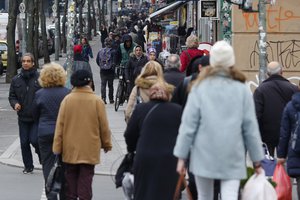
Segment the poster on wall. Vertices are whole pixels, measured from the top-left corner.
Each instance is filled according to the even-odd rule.
[[[218,18],[218,7],[217,0],[202,0],[200,6],[200,17],[203,18]]]

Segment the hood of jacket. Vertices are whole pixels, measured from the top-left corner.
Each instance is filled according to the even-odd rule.
[[[144,77],[136,79],[136,85],[141,88],[145,89],[149,89],[152,85],[156,83],[158,78],[156,75],[151,75],[153,76],[150,76],[143,78]]]
[[[300,92],[295,93],[292,97],[292,100],[291,100],[294,107],[297,111],[300,111]]]

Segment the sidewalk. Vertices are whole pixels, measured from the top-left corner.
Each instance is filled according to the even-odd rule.
[[[126,125],[124,118],[124,113],[125,105],[119,108],[118,112],[115,112],[114,108],[114,104],[107,104],[106,109],[109,123],[112,134],[112,143],[113,147],[111,151],[106,154],[102,151],[101,154],[101,163],[95,167],[95,174],[100,175],[114,175],[123,157],[126,152],[126,146],[123,135]],[[23,168],[23,164],[21,154],[21,150],[20,146],[19,137],[17,137],[13,143],[6,150],[0,157],[0,163],[18,167]],[[95,61],[95,58],[97,54],[100,44],[99,36],[94,37],[90,44],[93,50],[94,59],[89,60],[92,68],[96,89],[96,94],[99,95],[100,93],[100,75],[99,69]],[[50,56],[52,62],[56,62],[62,65],[65,63],[66,58],[66,54],[59,58],[59,62],[54,60],[54,53]],[[35,169],[40,169],[42,168],[38,161],[37,155],[33,153],[34,155],[34,163]],[[0,88],[9,88],[9,84],[4,84],[0,84]],[[117,80],[115,80],[114,84],[115,92],[117,85]],[[16,123],[15,131],[18,135],[18,128]],[[40,59],[40,68],[43,63],[43,59]],[[0,81],[4,81],[5,78],[2,77]],[[33,148],[31,152],[34,152]],[[17,115],[14,116],[17,118]]]

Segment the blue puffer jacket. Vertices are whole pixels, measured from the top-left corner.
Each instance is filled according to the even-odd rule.
[[[51,88],[43,88],[39,90],[36,94],[33,105],[34,120],[38,122],[38,136],[41,137],[52,135],[54,135],[56,122],[59,109],[61,102],[64,98],[70,91],[70,90],[64,87],[55,87]]]
[[[277,154],[278,158],[286,158],[287,156],[287,172],[289,176],[294,177],[299,177],[300,175],[300,155],[296,154],[291,148],[291,144],[290,142],[291,136],[295,129],[295,125],[296,123],[297,117],[300,113],[300,91],[292,96],[292,100],[287,104],[284,110],[282,117],[280,135],[279,144],[277,150]]]

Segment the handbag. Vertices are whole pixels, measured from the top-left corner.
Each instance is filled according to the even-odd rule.
[[[63,173],[62,164],[60,160],[58,155],[56,155],[53,167],[51,169],[46,182],[46,190],[48,193],[52,193],[55,194],[59,193],[62,187]]]
[[[134,159],[134,153],[126,153],[120,165],[117,170],[115,177],[115,182],[116,188],[120,187],[122,186],[122,182],[126,172],[132,172],[132,168]]]
[[[263,147],[265,151],[265,157],[261,162],[262,167],[265,171],[265,175],[268,176],[273,176],[275,168],[277,163],[275,159],[271,156],[268,150],[267,144],[263,143]]]
[[[183,174],[181,175],[180,175],[176,186],[176,190],[175,191],[173,200],[178,200],[180,199],[180,195],[182,184],[183,184],[186,190],[187,194],[187,199],[189,200],[193,200],[193,198],[187,183]]]

